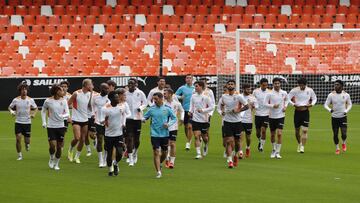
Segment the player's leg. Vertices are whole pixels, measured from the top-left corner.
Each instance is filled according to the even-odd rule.
[[[76,123],[73,123],[73,133],[74,137],[70,144],[68,152],[68,158],[70,162],[72,162],[74,157],[73,156],[73,151],[76,145],[78,144],[81,137],[81,128],[80,124]]]
[[[334,153],[339,154],[340,154],[339,139],[338,137],[340,125],[339,124],[339,119],[335,118],[332,118],[332,123],[333,139],[334,143],[336,146],[336,152]]]
[[[134,140],[134,135],[136,130],[134,124],[134,120],[128,119],[126,122],[126,129],[125,140],[127,152],[128,157],[127,161],[129,164],[129,166],[134,166],[133,158]]]
[[[300,149],[300,153],[304,153],[304,148],[306,144],[308,136],[308,132],[309,122],[310,116],[309,111],[304,111],[302,116],[301,117],[300,127],[301,129],[301,136]]]
[[[242,132],[244,132],[243,123],[234,123],[232,126],[233,130],[235,137],[234,135],[235,153],[235,157],[239,157],[241,159],[243,158],[242,141],[244,138],[240,135],[242,135]],[[235,165],[237,165],[235,161],[234,160]]]
[[[56,170],[60,170],[59,164],[62,152],[62,148],[64,140],[65,132],[66,132],[66,128],[60,128],[58,129],[57,130],[56,143],[56,147],[54,163],[54,169]]]
[[[151,141],[153,149],[153,161],[155,169],[157,173],[156,178],[161,178],[162,175],[161,170],[161,166],[160,162],[161,158],[161,149],[160,142],[159,138],[153,137],[151,137]]]
[[[142,124],[140,120],[136,120],[135,123],[136,130],[135,130],[133,142],[134,146],[133,157],[134,164],[136,164],[138,159],[138,150],[140,145],[140,141],[141,129]]]
[[[167,161],[168,159],[168,167],[172,169],[173,168],[174,168],[175,161],[176,155],[176,142],[177,134],[177,130],[173,130],[175,131],[170,131],[169,134],[170,135],[169,138],[168,154]]]
[[[234,137],[230,135],[225,135],[224,140],[226,144],[226,151],[228,167],[231,168],[235,167],[234,166],[233,159],[234,143]]]
[[[88,125],[86,124],[81,126],[80,127],[80,139],[77,147],[77,151],[74,158],[75,162],[79,164],[80,162],[80,157],[83,146],[88,133]]]
[[[48,164],[51,169],[53,169],[55,164],[55,156],[56,148],[55,129],[51,128],[47,128],[48,137],[49,149],[49,154],[50,156]]]
[[[115,155],[115,159],[113,159],[114,175],[117,176],[119,172],[119,168],[118,163],[121,161],[123,152],[123,144],[121,140],[122,140],[122,139],[121,135],[120,137],[116,137],[114,141],[115,141],[114,143]]]
[[[186,124],[184,124],[185,128],[185,132],[187,140],[186,146],[186,150],[190,150],[191,146],[191,145],[193,134],[192,124],[190,122]]]
[[[22,127],[24,127],[23,133],[24,137],[25,147],[26,151],[29,151],[30,149],[31,133],[31,124],[26,124]]]
[[[294,113],[294,120],[295,136],[298,144],[298,148],[297,151],[300,152],[301,137],[300,132],[300,125],[301,119],[299,118],[300,116],[300,112],[295,110]]]
[[[160,148],[161,146],[161,151],[160,164],[161,164],[165,161],[167,153],[169,141],[168,137],[164,137],[166,138],[160,138],[161,145]]]
[[[262,127],[260,122],[260,118],[257,116],[255,116],[255,120],[256,136],[259,141],[258,144],[258,150],[261,151],[262,151],[261,144],[261,139],[262,138],[261,134],[262,136],[261,131],[261,127]]]
[[[269,120],[268,116],[264,116],[261,120],[261,122],[259,124],[261,132],[260,147],[260,152],[262,152],[264,148],[266,139],[266,131],[269,124]]]
[[[104,167],[106,166],[105,159],[105,154],[103,150],[103,143],[105,131],[105,127],[100,125],[96,125],[96,141],[97,139],[96,145],[96,149],[98,153],[99,167]]]
[[[246,138],[246,150],[245,155],[246,157],[250,157],[250,153],[251,139],[252,128],[252,124],[248,123],[250,124],[246,124],[244,127]]]
[[[341,120],[342,125],[341,123],[341,129],[340,127],[341,131],[342,143],[342,149],[344,153],[347,149],[346,143],[347,135],[347,117],[345,117],[341,119],[342,121]]]
[[[275,158],[281,159],[282,158],[280,154],[281,150],[282,142],[282,137],[283,129],[279,128],[277,128],[277,140],[276,149]]]
[[[209,133],[210,123],[205,123],[207,124],[203,127],[207,127],[206,128],[201,130],[201,134],[202,140],[204,143],[203,151],[203,155],[206,156],[208,152],[209,142]]]
[[[201,152],[201,141],[200,139],[201,135],[201,131],[200,129],[196,129],[195,131],[195,128],[193,132],[195,139],[195,140],[196,157],[194,158],[199,159],[203,158],[202,157]]]
[[[105,149],[107,152],[106,162],[109,169],[108,175],[111,176],[112,176],[114,172],[113,159],[112,161],[113,153],[112,155],[113,151],[113,147],[114,147],[113,141],[111,137],[106,137],[105,135],[104,139],[105,145]]]
[[[275,138],[276,134],[276,130],[277,126],[276,123],[276,119],[269,119],[270,131],[270,135],[271,135],[270,139],[272,144],[272,150],[270,158],[271,156],[271,158],[275,158],[276,148]]]

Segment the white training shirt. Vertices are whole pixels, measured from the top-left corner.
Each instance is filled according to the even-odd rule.
[[[63,97],[66,101],[67,103],[68,101],[72,95],[70,93],[66,92],[65,96]],[[64,117],[64,120],[68,120],[68,119],[70,116],[70,112],[68,116],[68,117]],[[68,105],[69,109],[70,109],[70,108]]]
[[[38,107],[33,99],[27,96],[25,99],[22,99],[19,95],[19,97],[14,98],[9,107],[12,109],[15,109],[16,114],[15,117],[16,117],[15,122],[21,124],[31,124],[31,117],[30,115],[31,109],[34,109]]]
[[[232,111],[237,108],[241,105],[243,106],[248,104],[248,103],[244,98],[244,97],[239,94],[231,94],[233,95],[227,94],[223,94],[220,99],[218,103],[218,109],[220,109],[220,114],[221,116],[223,111],[225,114],[223,117],[223,121],[234,123],[241,122],[241,112],[236,113]]]
[[[156,88],[151,89],[149,93],[147,98],[148,104],[149,106],[153,105],[153,103],[152,98],[155,93],[159,92],[163,94],[164,94],[164,89],[160,90],[158,87],[154,87]]]
[[[255,97],[252,94],[248,95],[241,94],[245,100],[246,100],[249,105],[249,108],[241,113],[241,122],[244,123],[253,123],[253,118],[252,113],[254,109],[255,107],[255,110],[258,106],[258,104]],[[254,108],[253,107],[254,105]]]
[[[143,116],[143,111],[147,106],[148,105],[146,97],[144,93],[144,92],[137,88],[136,88],[134,92],[127,91],[126,94],[126,102],[128,103],[131,113],[131,117],[130,115],[129,119],[139,120],[142,120]],[[141,111],[139,113],[137,110],[139,107]]]
[[[204,95],[205,94],[199,94],[195,92],[194,94],[193,92],[190,102],[190,107],[189,112],[193,113],[192,114],[192,120],[196,122],[204,123],[208,123],[209,122],[210,112],[214,110],[214,105],[211,101],[209,97]],[[198,111],[200,109],[204,112],[199,113]]]
[[[339,94],[334,91],[328,95],[328,96],[324,105],[325,109],[327,109],[330,113],[332,109],[333,110],[332,115],[332,117],[336,118],[340,118],[345,117],[345,113],[348,113],[352,107],[352,102],[349,94],[344,91],[343,91]],[[332,104],[332,108],[328,107]]]
[[[77,90],[74,94],[76,94],[76,98],[73,102],[72,115],[72,119],[73,121],[82,122],[88,122],[89,112],[89,105],[91,92],[89,91],[85,93],[80,89],[81,90]]]
[[[95,123],[99,125],[102,125],[100,119],[101,121],[101,111],[104,106],[108,103],[110,102],[107,95],[103,96],[100,94],[96,94],[92,99],[91,103],[92,103],[93,116],[94,114],[95,116]]]
[[[172,109],[174,113],[176,116],[180,115],[180,116],[179,120],[183,121],[184,119],[185,112],[180,102],[175,100],[173,100],[170,102],[166,100],[165,100],[164,104]],[[177,122],[173,125],[169,126],[169,131],[173,131],[178,130],[178,122]]]
[[[315,103],[316,105],[317,99],[316,95],[312,88],[307,87],[306,86],[304,90],[301,90],[300,87],[295,87],[290,91],[288,95],[289,103],[294,106],[294,105],[299,106],[305,106],[309,104],[313,105],[314,107]]]
[[[268,108],[270,108],[269,118],[276,119],[285,117],[285,113],[282,109],[287,108],[288,104],[288,99],[287,92],[281,89],[278,91],[272,90],[270,93],[266,95],[264,103]],[[274,108],[274,104],[275,105],[278,104],[279,106],[278,108]]]
[[[102,108],[102,118],[101,122],[105,122],[105,136],[108,137],[113,137],[122,136],[123,134],[123,128],[125,125],[125,123],[126,117],[131,114],[126,114],[130,112],[129,109],[126,109],[126,105],[122,104],[118,105],[114,107],[110,104],[106,104],[106,106]]]
[[[253,94],[257,101],[258,105],[258,107],[254,110],[256,110],[255,113],[256,116],[269,116],[269,109],[264,103],[266,95],[270,93],[272,91],[268,89],[267,88],[264,92],[261,88],[258,88],[253,91]]]
[[[65,127],[64,123],[64,119],[69,117],[69,110],[67,102],[65,98],[61,98],[57,100],[54,99],[54,97],[51,97],[46,99],[43,105],[41,113],[42,121],[43,125],[46,125],[47,122],[47,128],[63,128]],[[48,119],[46,123],[46,114]]]
[[[214,94],[212,90],[210,88],[206,88],[203,92],[204,95],[209,97],[210,99],[210,100],[214,106],[216,105],[215,100]],[[213,114],[215,109],[213,110],[209,113],[211,117]]]

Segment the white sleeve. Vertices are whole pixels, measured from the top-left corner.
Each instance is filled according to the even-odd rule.
[[[15,107],[16,103],[16,99],[13,99],[10,105],[8,106],[12,109]]]
[[[180,102],[177,102],[178,108],[180,112],[180,120],[183,121],[185,116],[185,112]]]
[[[193,98],[191,95],[190,103],[189,112],[192,113],[193,113],[194,110],[193,105]]]
[[[331,112],[331,108],[329,106],[331,103],[331,93],[330,93],[327,98],[325,104],[324,102],[324,107],[327,111]]]
[[[266,95],[264,99],[264,106],[268,107],[269,108],[273,108],[274,106],[274,104],[270,104],[270,98],[271,94],[270,93]]]
[[[209,97],[205,97],[206,99],[206,101],[205,101],[208,107],[203,109],[204,114],[205,113],[209,113],[214,109],[214,105],[212,101],[211,101]]]
[[[148,102],[145,94],[143,94],[145,93],[141,91],[141,99],[142,105],[140,107],[141,111],[145,110],[147,108],[148,104],[147,102]]]
[[[311,105],[314,106],[317,102],[317,97],[313,89],[311,91],[311,101],[312,99]]]
[[[286,94],[284,100],[285,98],[284,102],[284,106],[286,109],[289,103],[289,101],[288,94],[286,92],[286,91],[283,92]]]
[[[30,100],[30,104],[32,108],[36,109],[37,107],[36,103],[35,103],[34,99],[31,98]]]
[[[127,102],[125,102],[125,110],[126,118],[127,118],[131,117],[131,113],[130,108]]]
[[[105,122],[106,112],[106,107],[102,107],[100,110],[100,116],[99,121],[100,123],[104,123]]]
[[[154,90],[151,90],[148,95],[147,99],[149,107],[152,103],[153,91]]]
[[[245,106],[249,104],[248,103],[246,99],[245,100],[244,96],[240,95],[238,97],[239,102],[243,105]]]
[[[222,107],[223,103],[222,105],[222,97],[221,97],[218,102],[217,109],[217,111],[221,116],[223,111]]]
[[[346,100],[347,107],[345,111],[345,113],[347,113],[351,110],[352,106],[352,102],[349,94],[347,94],[347,102]]]
[[[43,126],[45,124],[46,126],[46,120],[47,116],[46,116],[47,114],[46,113],[48,109],[48,102],[47,98],[44,102],[43,106],[42,107],[41,114],[42,122]]]
[[[295,91],[293,88],[289,93],[287,97],[288,97],[288,102],[291,103],[289,104],[293,106],[296,104],[294,103],[293,103],[292,99],[295,95]]]
[[[64,104],[65,102],[65,114],[63,116],[64,119],[66,119],[70,117],[70,113],[68,104],[67,103],[66,99],[63,100],[65,100]]]
[[[210,88],[210,97],[211,101],[215,107],[215,104],[216,106],[214,94],[212,90]]]

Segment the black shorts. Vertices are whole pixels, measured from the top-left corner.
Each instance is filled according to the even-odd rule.
[[[176,130],[172,131],[170,131],[169,134],[169,139],[172,141],[176,141],[178,131]]]
[[[191,124],[191,119],[189,115],[189,111],[185,111],[184,118],[184,125],[189,124]]]
[[[241,136],[242,128],[242,123],[240,122],[228,122],[224,121],[223,129],[223,133],[224,133],[223,137],[239,137]]]
[[[81,127],[88,126],[88,122],[84,122],[72,121],[72,125],[74,126],[75,125],[79,125]]]
[[[96,125],[96,131],[97,135],[103,135],[104,137],[105,133],[105,126],[104,126],[97,124]]]
[[[140,120],[127,119],[126,122],[126,132],[127,136],[129,134],[140,135],[141,131],[141,129],[142,121]]]
[[[269,117],[269,121],[270,131],[275,131],[277,129],[283,129],[284,125],[285,117],[281,118],[274,119],[270,118]]]
[[[167,151],[168,149],[168,145],[169,137],[151,137],[151,143],[153,147],[153,151],[154,150],[161,148],[162,151]]]
[[[120,154],[124,150],[123,145],[124,144],[123,140],[123,136],[109,137],[105,136],[104,139],[104,143],[105,141],[104,149],[109,153],[107,154],[112,154],[112,149],[115,148],[121,150]]]
[[[55,140],[59,142],[63,142],[64,141],[65,131],[66,133],[66,128],[47,128],[48,140],[48,141],[52,141]]]
[[[246,135],[250,135],[252,132],[252,128],[253,124],[251,123],[242,123],[242,130],[245,131]]]
[[[310,115],[309,110],[301,111],[296,111],[295,109],[294,118],[294,124],[295,128],[300,128],[301,126],[305,127],[309,127],[309,125]]]
[[[210,124],[208,123],[202,123],[193,121],[191,122],[192,126],[192,131],[201,131],[202,135],[203,134],[207,133],[208,129],[210,126]]]
[[[96,132],[96,129],[95,120],[92,116],[92,118],[89,118],[88,121],[88,130],[92,132]]]
[[[269,117],[267,116],[255,116],[255,127],[258,129],[262,127],[263,127],[267,128],[269,124]]]
[[[25,124],[15,123],[15,135],[20,134],[21,134],[25,137],[30,137],[31,135],[31,124]]]
[[[331,121],[332,123],[332,128],[335,129],[347,127],[347,116],[340,118],[336,118],[332,117]]]

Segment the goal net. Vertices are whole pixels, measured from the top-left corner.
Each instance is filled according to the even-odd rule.
[[[308,86],[312,87],[318,96],[318,103],[324,103],[329,92],[333,90],[333,84],[335,80],[340,79],[344,81],[344,88],[350,95],[354,103],[360,103],[360,30],[352,29],[257,29],[240,29],[235,32],[213,35],[213,39],[215,40],[218,83],[217,92],[218,97],[223,93],[223,88],[227,80],[232,79],[236,80],[238,84],[237,88],[241,88],[242,84],[249,83],[254,89],[258,86],[261,78],[267,78],[271,87],[273,77],[279,77],[283,79],[282,88],[289,92],[293,87],[297,86],[297,79],[304,76],[308,81]]]

